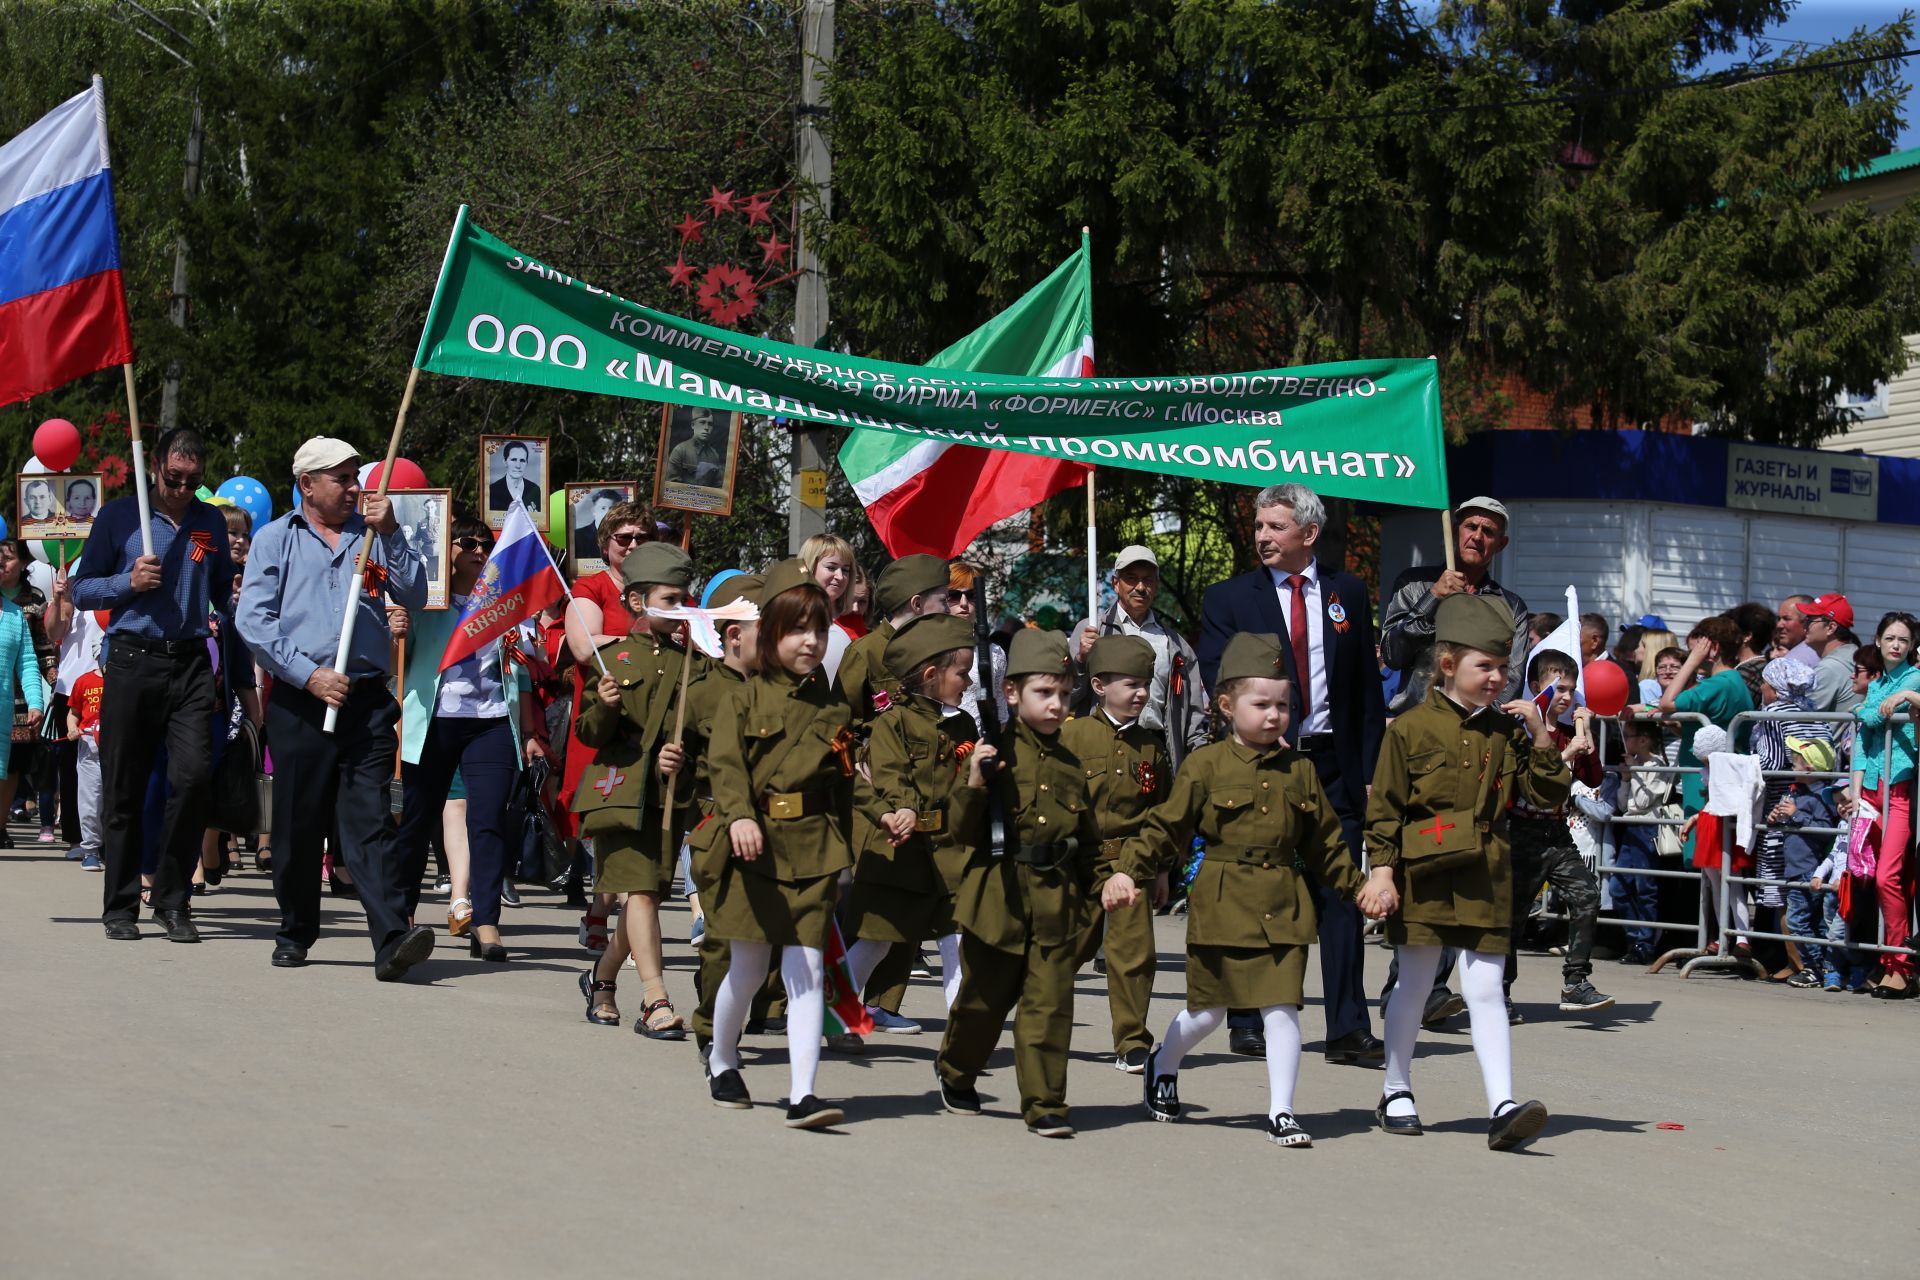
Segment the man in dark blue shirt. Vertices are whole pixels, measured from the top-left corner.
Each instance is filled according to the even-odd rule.
[[[192,869],[199,858],[211,765],[211,726],[217,695],[207,644],[211,611],[228,609],[234,581],[226,521],[218,509],[194,497],[204,478],[206,448],[199,433],[183,427],[162,435],[154,454],[149,530],[153,554],[144,554],[137,498],[119,498],[100,508],[82,556],[70,579],[76,609],[110,611],[102,663],[104,685],[99,716],[104,856],[103,923],[108,938],[137,941],[144,799],[158,748],[165,746],[170,794],[164,808],[162,851],[152,887],[153,913],[171,942],[199,942],[188,908]]]

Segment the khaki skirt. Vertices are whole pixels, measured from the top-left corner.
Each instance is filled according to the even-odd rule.
[[[610,894],[644,893],[665,897],[672,892],[677,850],[668,850],[660,829],[658,811],[649,811],[651,830],[611,829],[593,834],[595,881],[595,892]]]
[[[745,870],[737,859],[729,858],[711,891],[703,895],[706,933],[720,939],[764,942],[774,945],[794,945],[826,949],[833,925],[833,909],[837,894],[837,873],[791,881],[779,880]]]
[[[1193,1013],[1216,1008],[1257,1009],[1275,1005],[1303,1006],[1303,991],[1308,945],[1284,945],[1250,948],[1190,945],[1187,957],[1187,1009]]]
[[[855,937],[893,943],[916,944],[954,932],[957,928],[953,916],[954,895],[949,892],[927,893],[861,880],[856,877],[848,895],[847,920],[850,940]]]
[[[1508,949],[1509,930],[1463,925],[1440,925],[1410,922],[1397,917],[1386,922],[1384,931],[1387,941],[1393,946],[1439,946],[1504,956]]]

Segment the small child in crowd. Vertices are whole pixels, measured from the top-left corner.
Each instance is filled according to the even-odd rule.
[[[1825,937],[1832,897],[1825,889],[1819,872],[1837,839],[1831,832],[1809,833],[1808,828],[1834,828],[1838,823],[1831,782],[1797,777],[1769,812],[1770,822],[1787,824],[1783,844],[1784,879],[1791,883],[1785,894],[1786,932],[1805,937]],[[1801,775],[1832,772],[1835,759],[1831,744],[1824,739],[1791,737],[1784,742],[1794,770]],[[1797,945],[1804,968],[1788,980],[1789,985],[1802,988],[1828,986],[1837,990],[1841,982],[1838,969],[1829,970],[1827,948],[1803,942]],[[1799,887],[1799,882],[1811,882],[1810,887]]]

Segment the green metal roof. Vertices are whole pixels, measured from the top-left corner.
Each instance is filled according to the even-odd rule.
[[[1842,176],[1841,182],[1855,182],[1913,168],[1920,167],[1920,147],[1894,152],[1848,170]]]

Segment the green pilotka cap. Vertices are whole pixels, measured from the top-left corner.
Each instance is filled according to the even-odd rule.
[[[729,577],[714,589],[706,604],[707,608],[718,609],[744,598],[757,603],[765,581],[760,575],[740,573]]]
[[[693,564],[687,553],[671,543],[649,542],[633,548],[622,565],[622,576],[625,587],[664,585],[685,589],[693,579]]]
[[[1061,632],[1028,628],[1015,632],[1010,646],[1005,677],[1011,679],[1026,675],[1072,675],[1073,667],[1066,638]]]
[[[885,646],[884,660],[893,677],[904,680],[947,653],[957,649],[972,649],[975,640],[972,624],[966,619],[948,614],[935,614],[916,618],[903,626]]]
[[[1141,637],[1126,635],[1110,635],[1097,639],[1089,651],[1084,667],[1088,674],[1101,677],[1128,676],[1151,681],[1155,665],[1155,654],[1151,645]]]
[[[1505,658],[1510,652],[1514,643],[1515,621],[1512,611],[1502,598],[1490,595],[1457,593],[1441,600],[1435,612],[1435,638],[1437,642],[1454,644]]]
[[[788,590],[800,587],[812,587],[824,596],[825,592],[807,570],[803,562],[796,558],[778,562],[766,571],[758,597],[758,605],[765,610],[772,600]]]
[[[1237,679],[1288,679],[1279,637],[1272,633],[1242,633],[1234,634],[1227,644],[1218,668],[1216,686]]]
[[[924,554],[912,554],[893,561],[881,571],[875,585],[875,601],[883,617],[890,618],[908,605],[915,596],[949,587],[950,573],[947,561],[935,556]]]

